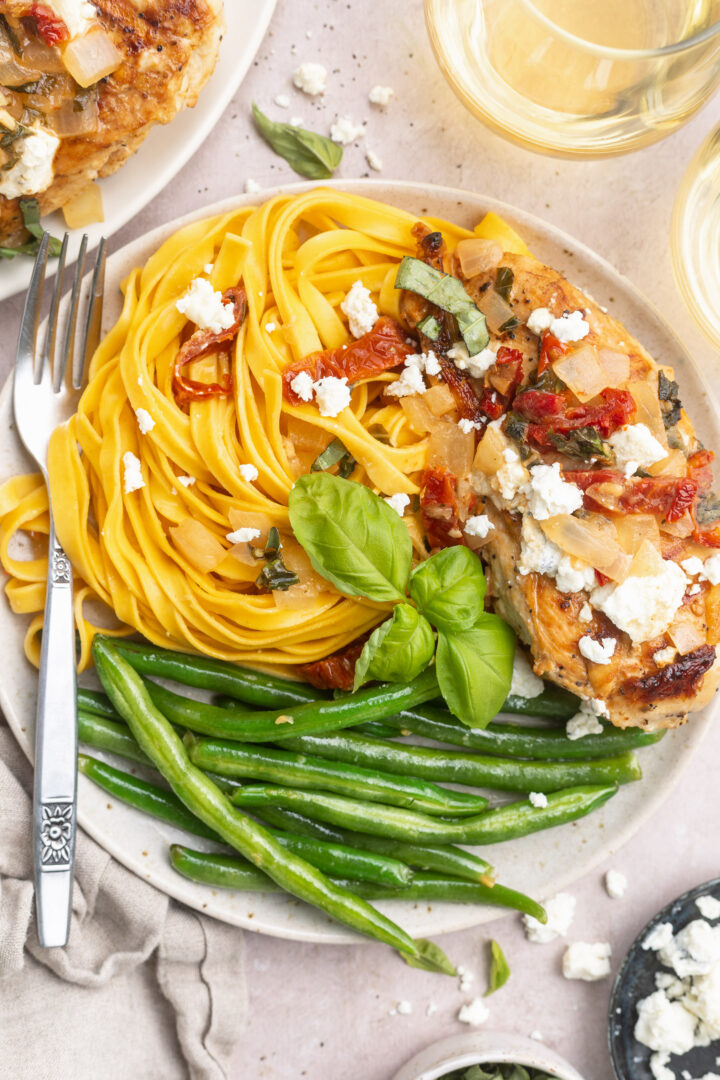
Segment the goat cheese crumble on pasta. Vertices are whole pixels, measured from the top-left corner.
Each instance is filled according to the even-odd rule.
[[[226,534],[226,538],[231,544],[249,543],[260,536],[260,530],[255,528],[247,527],[242,527],[230,533]]]
[[[235,321],[234,305],[223,303],[222,293],[213,289],[211,283],[203,278],[195,278],[182,298],[176,301],[176,309],[201,330],[208,330],[216,334],[231,328]]]
[[[145,482],[142,475],[141,460],[133,453],[128,451],[123,454],[124,478],[124,491],[126,495],[145,487]]]
[[[333,376],[327,376],[315,382],[313,386],[320,415],[326,417],[335,417],[350,404],[351,396],[346,377],[339,379]]]
[[[251,483],[257,480],[259,473],[257,467],[251,463],[239,465],[239,473],[244,480]]]
[[[407,494],[401,493],[397,493],[384,499],[385,502],[403,518],[404,513],[411,500]]]
[[[137,408],[135,412],[139,430],[142,435],[146,434],[154,428],[155,422],[149,412],[143,408]]]
[[[356,339],[371,331],[379,317],[377,308],[371,297],[370,290],[358,279],[353,285],[340,305],[342,312],[348,317],[350,332]]]

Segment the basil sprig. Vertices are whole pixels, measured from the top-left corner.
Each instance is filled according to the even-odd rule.
[[[484,611],[485,577],[478,557],[461,545],[439,551],[411,571],[412,551],[408,530],[396,512],[366,487],[323,472],[299,477],[289,495],[290,522],[297,539],[305,549],[315,570],[344,594],[396,605],[391,616],[371,634],[357,663],[354,690],[370,679],[391,682],[410,682],[435,659],[438,686],[450,710],[468,727],[484,727],[498,713],[509,691],[515,642],[513,632],[501,619]]]
[[[285,159],[294,171],[309,179],[317,180],[330,178],[341,162],[343,154],[342,146],[327,137],[291,124],[271,121],[254,103],[252,107],[254,120],[259,133],[277,154]]]
[[[509,965],[500,945],[495,939],[490,941],[491,956],[489,982],[488,988],[484,996],[488,996],[500,989],[508,980],[510,976],[510,970]]]

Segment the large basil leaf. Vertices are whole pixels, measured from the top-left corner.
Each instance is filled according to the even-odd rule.
[[[278,155],[284,158],[298,174],[309,179],[329,179],[342,160],[343,153],[342,147],[326,136],[286,123],[272,122],[254,103],[252,107],[255,123],[261,135]]]
[[[439,629],[449,632],[466,630],[474,626],[483,614],[483,604],[486,588],[485,576],[479,558],[465,546],[455,546],[441,550],[419,565],[413,570],[410,581],[410,594],[428,620]]]
[[[289,500],[290,522],[296,538],[306,551],[315,570],[346,595],[365,597],[379,602],[393,602],[405,599],[405,590],[411,565],[412,547],[408,530],[396,512],[365,486],[324,473],[303,475],[294,483]]]
[[[470,728],[484,728],[500,710],[510,689],[515,638],[511,628],[495,615],[484,614],[473,629],[455,632],[439,631],[436,661],[437,677],[441,692],[451,712]]]
[[[385,682],[409,682],[422,672],[432,659],[435,649],[435,643],[432,628],[426,619],[413,607],[408,604],[400,604],[395,607],[392,616],[374,631],[366,643],[356,665],[354,691],[370,679]]]

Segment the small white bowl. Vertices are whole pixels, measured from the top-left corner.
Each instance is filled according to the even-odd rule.
[[[538,1040],[531,1040],[515,1034],[498,1032],[471,1032],[450,1037],[430,1045],[416,1055],[398,1071],[391,1080],[439,1080],[452,1070],[469,1067],[475,1064],[511,1063],[542,1070],[561,1080],[584,1080],[581,1076],[568,1062]]]

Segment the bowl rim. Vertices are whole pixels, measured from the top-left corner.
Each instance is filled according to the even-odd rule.
[[[471,1066],[475,1064],[510,1063],[543,1070],[559,1080],[584,1080],[580,1073],[564,1058],[541,1040],[528,1038],[509,1031],[473,1031],[447,1037],[425,1047],[406,1062],[391,1080],[441,1080],[451,1070]]]

